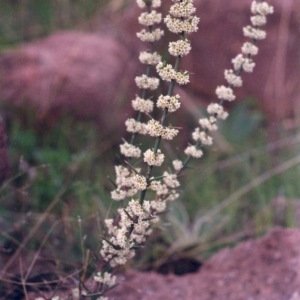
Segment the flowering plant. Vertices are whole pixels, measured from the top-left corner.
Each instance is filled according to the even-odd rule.
[[[161,6],[161,0],[137,0],[137,4],[141,9],[145,9],[138,18],[139,23],[145,27],[137,33],[137,37],[143,42],[149,43],[149,49],[140,53],[139,58],[140,62],[146,66],[145,74],[136,77],[135,82],[141,93],[132,102],[132,107],[136,114],[136,118],[128,118],[125,123],[127,131],[131,136],[120,145],[120,152],[123,158],[124,164],[115,166],[116,179],[113,183],[115,188],[111,193],[111,199],[120,202],[120,206],[114,218],[109,218],[104,221],[106,228],[102,236],[101,263],[99,270],[94,279],[99,285],[98,291],[93,293],[89,291],[82,293],[85,297],[99,297],[104,300],[105,293],[116,285],[116,276],[112,274],[116,266],[123,265],[135,255],[135,250],[144,245],[152,230],[151,226],[159,220],[159,216],[166,211],[167,203],[173,201],[179,197],[179,175],[186,169],[193,158],[199,158],[203,156],[203,147],[213,145],[213,139],[209,132],[218,130],[218,121],[227,119],[228,114],[223,107],[224,102],[235,100],[233,88],[242,86],[241,72],[252,72],[255,65],[252,57],[258,54],[258,48],[256,42],[265,38],[267,33],[259,28],[266,23],[266,15],[273,13],[273,7],[264,1],[253,1],[251,5],[251,25],[243,28],[244,36],[251,39],[244,43],[239,54],[232,60],[233,68],[229,70],[225,70],[224,75],[227,85],[221,85],[216,88],[216,96],[220,100],[207,106],[207,117],[199,119],[199,126],[192,132],[192,141],[183,151],[185,156],[184,160],[176,159],[169,165],[161,146],[164,140],[172,140],[179,134],[179,129],[167,124],[168,116],[181,108],[180,95],[174,93],[175,84],[184,85],[189,83],[189,72],[180,68],[181,58],[189,54],[192,48],[188,35],[197,32],[200,19],[195,14],[196,10],[192,0],[174,0],[167,16],[163,18],[161,13],[155,10]],[[169,42],[168,47],[169,54],[175,58],[174,64],[163,61],[161,55],[155,51],[155,43],[164,36],[164,32],[158,25],[163,21],[169,31],[177,35],[178,40]],[[162,80],[168,83],[168,90],[166,94],[159,95],[156,100],[152,92],[158,88]],[[148,137],[152,138],[153,147],[149,149],[143,149],[142,142],[136,143],[139,136],[142,140]],[[154,72],[160,77],[149,75]],[[153,118],[160,113],[159,119]]]

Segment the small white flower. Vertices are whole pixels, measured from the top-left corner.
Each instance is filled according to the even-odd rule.
[[[164,130],[164,127],[157,121],[153,119],[148,121],[147,126],[148,134],[153,137],[157,137],[161,136]]]
[[[156,52],[152,53],[145,51],[144,51],[140,53],[139,58],[140,62],[144,64],[153,65],[155,65],[161,62],[161,56]]]
[[[225,70],[224,73],[225,78],[229,84],[230,84],[235,87],[238,87],[242,86],[242,81],[241,77],[236,75],[233,70]]]
[[[251,43],[247,42],[245,42],[242,47],[242,52],[246,55],[250,54],[250,55],[254,56],[252,55],[257,55],[258,51],[258,47]]]
[[[209,118],[201,118],[200,120],[199,118],[199,123],[203,130],[214,131],[216,131],[218,127],[217,126],[215,123],[215,120],[211,118],[207,119]]]
[[[136,119],[130,118],[125,121],[126,130],[129,132],[133,133],[137,133],[141,131],[142,127],[142,123],[135,120]]]
[[[248,58],[246,58],[243,65],[243,70],[246,72],[253,72],[253,68],[255,67],[255,64],[252,59]]]
[[[175,174],[169,174],[168,172],[164,172],[163,174],[164,178],[163,179],[166,185],[171,188],[175,188],[179,186],[180,186],[180,184],[178,180],[177,179],[177,175]]]
[[[138,191],[138,190],[134,188],[129,188],[131,189],[126,190],[126,197],[133,197]]]
[[[198,126],[192,134],[192,138],[196,141],[200,141],[203,145],[212,145],[213,141],[212,137],[209,136],[205,131],[201,131],[199,127]]]
[[[196,32],[198,29],[198,24],[200,20],[198,17],[194,16],[184,20],[178,19],[173,17],[169,15],[167,15],[164,20],[164,21],[166,25],[169,30],[170,31],[176,34],[178,34],[184,32],[188,34],[194,32]]]
[[[164,197],[164,201],[169,202],[176,200],[180,195],[175,190],[171,190],[170,194],[165,198]]]
[[[142,218],[144,218],[148,216],[148,214],[144,211],[142,206],[140,205],[138,200],[136,200],[132,199],[128,204],[128,208],[129,212],[132,217],[136,216]]]
[[[186,155],[191,156],[195,158],[199,158],[202,157],[203,153],[202,150],[196,148],[196,146],[192,145],[193,146],[188,146],[184,151],[184,152]]]
[[[266,24],[267,22],[266,16],[264,15],[254,15],[256,16],[252,16],[251,19],[250,17],[252,25],[255,26],[262,26]]]
[[[158,65],[157,63],[156,70],[157,72],[162,79],[162,80],[170,82],[171,80],[175,78],[176,74],[176,72],[173,68],[171,64],[164,65],[161,61]]]
[[[132,99],[132,106],[134,110],[149,114],[150,113],[153,111],[153,105],[154,107],[153,101],[152,101],[148,99],[146,100],[141,98],[137,96],[133,101]]]
[[[174,17],[180,18],[183,17],[185,18],[191,16],[196,10],[192,3],[190,2],[182,1],[184,2],[178,2],[171,6],[169,13]]]
[[[207,108],[207,112],[210,114],[217,115],[215,116],[219,119],[225,120],[228,116],[228,113],[224,111],[224,110],[223,106],[222,106],[217,103],[211,103]]]
[[[157,8],[161,6],[161,0],[151,0],[153,1],[149,2],[153,8]],[[141,9],[146,7],[146,0],[136,0],[137,4]]]
[[[179,85],[184,85],[188,83],[189,83],[189,73],[185,71],[186,72],[176,72],[176,77],[175,75],[174,79]]]
[[[243,63],[244,63],[245,59],[242,54],[238,54],[233,60],[232,58],[232,62],[234,66],[234,69],[237,70],[242,67]]]
[[[191,49],[191,45],[189,40],[185,39],[182,40],[179,40],[175,42],[171,42],[170,41],[168,50],[171,55],[176,56],[183,56],[188,55]]]
[[[253,39],[260,40],[265,39],[266,37],[266,32],[260,29],[251,27],[252,26],[247,26],[243,28],[244,37],[245,36]]]
[[[120,150],[121,154],[122,154],[127,157],[134,157],[139,158],[141,156],[141,152],[140,148],[126,142],[124,142],[124,143],[120,145]]]
[[[152,181],[150,186],[152,190],[156,191],[157,196],[164,196],[169,193],[169,189],[167,185],[165,184],[163,184],[159,181]]]
[[[149,12],[151,13],[145,12],[141,13],[141,14],[138,19],[138,20],[141,25],[148,26],[153,26],[154,24],[158,24],[161,22],[162,18],[162,17],[161,13],[157,13],[157,12],[153,10],[153,11]]]
[[[166,96],[160,95],[157,101],[157,107],[160,108],[164,109],[167,108],[169,113],[175,112],[180,107],[180,103],[179,101],[180,97],[178,94],[174,96]]]
[[[223,85],[222,86],[218,86],[216,89],[216,93],[218,98],[223,100],[232,101],[236,98],[234,94],[232,89]]]
[[[182,161],[178,160],[173,160],[173,161],[172,163],[175,170],[176,171],[178,171],[182,169],[183,168],[183,164]]]
[[[162,154],[160,149],[158,149],[156,154],[150,149],[148,149],[148,150],[144,152],[144,162],[145,162],[150,166],[161,166],[164,160],[165,155],[163,153]]]
[[[137,33],[137,36],[141,41],[146,42],[154,42],[160,40],[163,35],[164,35],[164,31],[158,28],[151,32],[147,31],[144,29]]]
[[[272,14],[274,12],[274,8],[266,2],[261,2],[253,1],[251,5],[251,12],[254,14],[258,14],[263,15]]]
[[[154,77],[148,77],[148,76],[144,74],[141,76],[136,76],[135,79],[136,84],[139,88],[143,89],[147,89],[154,90],[158,88],[159,83],[159,79]]]
[[[136,189],[141,191],[146,189],[147,187],[147,182],[145,177],[141,175],[140,175],[137,174],[132,177],[131,176],[131,181],[133,185]]]
[[[112,276],[110,273],[106,272],[102,273],[98,272],[96,276],[94,276],[94,280],[103,284],[109,287],[111,287],[115,285],[116,283],[116,276]]]
[[[178,134],[179,130],[173,128],[165,127],[164,128],[164,129],[161,135],[162,138],[164,139],[171,140]]]
[[[122,200],[126,198],[126,192],[122,190],[118,189],[115,190],[111,192],[111,197],[112,199],[117,201]]]
[[[166,203],[162,201],[151,201],[151,206],[152,210],[153,210],[158,213],[160,213],[164,211],[165,211],[166,207]]]

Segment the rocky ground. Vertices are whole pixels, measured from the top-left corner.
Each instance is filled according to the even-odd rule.
[[[278,227],[272,230],[260,239],[246,241],[231,249],[225,249],[216,254],[206,261],[197,273],[183,276],[169,275],[165,276],[152,272],[148,274],[130,270],[124,275],[119,277],[119,285],[108,294],[110,300],[174,300],[178,299],[193,300],[199,299],[204,300],[300,300],[300,229],[283,229]],[[68,299],[65,292],[61,299]],[[30,300],[34,296],[29,294]]]

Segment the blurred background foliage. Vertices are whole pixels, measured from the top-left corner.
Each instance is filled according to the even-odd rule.
[[[52,32],[60,29],[77,28],[88,25],[88,22],[95,13],[99,11],[109,0],[91,0],[87,1],[83,0],[1,0],[0,19],[0,50],[8,46],[13,46],[17,43],[28,41],[44,36]]]
[[[222,247],[234,244],[241,240],[259,235],[275,225],[290,226],[298,225],[297,211],[298,207],[296,199],[300,199],[300,186],[297,182],[300,170],[299,165],[284,168],[284,163],[300,155],[300,141],[298,129],[287,130],[283,128],[278,141],[268,141],[267,135],[268,129],[256,104],[259,99],[250,98],[234,105],[227,121],[219,125],[221,137],[228,143],[230,151],[223,151],[216,145],[206,150],[203,159],[193,163],[194,169],[188,170],[181,178],[183,182],[180,199],[171,205],[170,209],[152,235],[147,246],[139,251],[134,265],[142,269],[157,269],[168,261],[175,261],[179,258],[194,258],[201,260]],[[10,119],[8,125],[9,147],[12,164],[12,177],[0,188],[0,220],[3,225],[1,231],[1,241],[5,244],[19,227],[18,223],[27,224],[34,224],[44,212],[59,222],[60,234],[53,230],[58,242],[45,244],[65,265],[64,269],[68,269],[71,262],[76,267],[89,248],[96,253],[99,247],[99,237],[105,216],[116,209],[121,203],[110,203],[109,191],[113,188],[106,176],[114,177],[113,165],[119,162],[117,155],[118,148],[98,139],[98,128],[91,122],[78,122],[67,115],[52,128],[38,131],[29,111],[23,111],[24,120]],[[0,12],[0,48],[4,50],[25,41],[33,40],[59,29],[85,27],[95,14],[102,9],[107,0],[2,0]],[[35,240],[49,232],[48,222],[43,222],[35,235]],[[255,180],[265,173],[267,178],[255,186]],[[25,226],[25,232],[30,232],[32,226]],[[61,252],[54,249],[56,244],[61,246]],[[171,155],[175,154],[167,148],[163,150]],[[276,167],[283,165],[282,171]],[[235,193],[241,190],[236,198]],[[204,112],[199,109],[199,115]],[[67,241],[68,247],[63,245]],[[72,256],[69,249],[73,249]],[[243,187],[247,187],[243,193]]]

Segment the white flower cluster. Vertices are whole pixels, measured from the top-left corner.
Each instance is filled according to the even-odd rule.
[[[150,166],[161,166],[164,160],[165,155],[163,153],[162,154],[160,149],[157,150],[157,153],[155,153],[150,149],[148,149],[148,150],[144,152],[144,162],[145,162]]]
[[[154,77],[148,77],[148,76],[144,74],[141,76],[136,76],[135,78],[135,82],[137,86],[141,89],[147,89],[154,90],[158,88],[159,83],[159,79]]]
[[[112,267],[119,265],[125,264],[127,260],[132,258],[135,254],[133,249],[136,244],[141,244],[145,242],[148,235],[151,234],[150,223],[148,220],[151,216],[147,210],[149,205],[141,206],[137,200],[132,199],[128,204],[126,208],[117,210],[119,217],[117,222],[112,219],[106,219],[105,224],[107,228],[108,239],[103,239],[102,248],[100,252],[104,260],[110,263]]]
[[[175,171],[178,171],[182,169],[183,168],[183,164],[182,161],[181,161],[177,159],[175,160],[173,160],[172,163],[173,166]]]
[[[153,107],[154,105],[152,100],[146,99],[146,100],[141,98],[137,96],[133,101],[132,99],[132,106],[134,110],[149,114],[150,113],[153,111]]]
[[[162,79],[163,80],[169,82],[172,80],[174,80],[180,85],[184,85],[188,83],[189,81],[189,73],[186,71],[181,71],[177,72],[172,66],[171,64],[163,65],[165,64],[161,62],[157,64],[156,68],[157,72]]]
[[[216,93],[218,98],[224,100],[231,101],[235,100],[235,94],[234,96],[232,88],[221,85],[223,86],[218,86],[216,89]]]
[[[244,36],[257,40],[261,40],[266,38],[266,32],[263,30],[256,28],[253,27],[249,25],[243,28],[243,30]]]
[[[199,127],[198,126],[192,134],[192,136],[193,140],[198,141],[200,141],[202,145],[212,145],[213,141],[212,137],[209,136],[206,131],[201,131]]]
[[[190,156],[194,158],[199,158],[203,156],[203,151],[200,149],[196,149],[198,148],[194,145],[191,145],[187,147],[184,151],[184,153],[188,156]]]
[[[141,156],[141,152],[140,148],[126,142],[124,142],[124,143],[120,145],[120,150],[121,154],[122,154],[127,157],[134,157],[139,158]]]
[[[161,56],[156,52],[152,53],[145,51],[144,51],[140,53],[139,58],[140,62],[144,64],[151,65],[155,65],[161,62]]]
[[[242,81],[241,76],[236,75],[233,70],[229,69],[231,70],[225,70],[224,73],[225,79],[227,80],[228,84],[234,87],[241,87],[242,85]]]
[[[164,19],[165,24],[170,31],[176,34],[187,34],[198,31],[198,24],[200,20],[197,16],[192,16],[196,10],[191,0],[183,0],[181,1],[173,1],[175,2],[171,7],[168,15]],[[187,38],[182,38],[175,42],[169,42],[169,53],[174,56],[185,56],[190,52],[191,48],[190,42]]]
[[[217,103],[211,103],[207,108],[207,112],[215,117],[219,119],[225,120],[228,116],[228,113],[224,111],[224,107]]]
[[[255,15],[250,18],[250,19],[253,26],[255,26],[256,27],[249,26],[244,27],[243,30],[244,35],[254,40],[261,40],[266,38],[266,32],[258,28],[257,27],[264,26],[267,22],[266,15],[271,14],[275,11],[274,10],[273,7],[266,2],[264,1],[261,2],[253,1],[251,5],[251,13]]]
[[[236,98],[231,87],[238,87],[242,86],[242,80],[239,75],[242,70],[246,72],[252,72],[255,66],[255,64],[251,58],[253,56],[258,54],[258,47],[254,45],[254,41],[262,39],[266,37],[265,31],[256,28],[265,24],[266,24],[266,15],[274,12],[273,7],[264,1],[261,2],[253,1],[251,7],[251,12],[256,15],[251,17],[252,25],[256,27],[246,26],[243,29],[244,35],[253,39],[252,43],[246,41],[241,48],[243,54],[238,54],[232,61],[234,70],[224,70],[224,76],[229,86],[221,85],[216,88],[216,94],[222,104],[223,100],[232,101]],[[196,145],[190,145],[185,150],[186,155],[197,158],[202,156],[202,151],[198,148],[203,145],[212,145],[212,138],[207,133],[210,131],[214,131],[218,128],[216,123],[217,119],[225,120],[228,116],[228,113],[224,111],[223,107],[217,103],[212,103],[207,107],[207,111],[211,116],[207,118],[201,118],[199,121],[200,127],[196,128],[192,135],[193,140],[197,141]]]
[[[153,10],[154,11],[148,12],[150,13],[146,12],[141,13],[141,14],[138,19],[139,23],[144,26],[153,26],[154,24],[158,24],[161,22],[162,18],[162,17],[161,13],[157,13],[157,12]]]
[[[138,19],[140,24],[148,27],[148,31],[144,29],[136,35],[142,40],[152,42],[159,39],[164,32],[159,29],[152,29],[153,25],[161,23],[162,15],[151,9],[151,7],[157,7],[161,5],[161,1],[156,0],[152,1],[136,0],[139,7],[143,8],[147,6],[147,12],[142,12]],[[150,77],[144,74],[140,76],[135,76],[135,83],[139,88],[144,90],[148,89],[153,90],[157,89],[159,84],[159,79],[154,77]],[[154,104],[151,100],[145,98],[145,94],[143,90],[143,99],[137,96],[132,102],[132,106],[134,110],[139,111],[139,117],[141,112],[148,114],[152,112]],[[147,134],[147,126],[144,124],[132,118],[128,118],[125,123],[128,132],[132,133],[133,135],[137,133],[142,134]],[[139,147],[133,145],[134,141],[132,141],[132,145],[126,142],[120,145],[120,152],[125,156],[131,158],[139,158],[141,154],[141,151]],[[161,56],[155,52],[144,51],[140,53],[139,60],[144,64],[151,65],[155,65],[161,61]],[[118,187],[117,189],[111,192],[111,195],[114,200],[123,200],[128,194],[126,189]],[[140,117],[136,118],[140,120]]]
[[[258,54],[258,47],[254,45],[255,44],[249,42],[245,42],[242,47],[241,49],[243,54],[247,55],[246,56],[250,55],[253,56]]]
[[[274,8],[266,2],[265,1],[261,2],[253,1],[251,5],[251,12],[258,15],[265,16],[268,14],[270,14],[274,13]]]
[[[153,120],[148,121],[147,126],[146,124],[147,128],[148,134],[153,137],[160,137],[160,136],[164,139],[171,140],[177,135],[179,131],[176,129],[168,127],[166,127],[162,125],[157,121],[152,119]]]
[[[141,175],[137,174],[131,177],[131,181],[133,185],[137,190],[141,191],[146,190],[147,186],[147,181],[145,177]]]
[[[112,276],[110,273],[106,272],[103,273],[99,272],[94,277],[94,279],[95,281],[101,283],[109,288],[114,287],[112,286],[116,285],[116,276]]]
[[[179,99],[180,101],[180,97],[178,94],[174,96],[166,96],[160,95],[157,101],[157,104],[156,104],[158,108],[162,108],[163,109],[167,108],[169,113],[174,112],[178,109],[179,109],[180,105]]]
[[[258,54],[258,48],[253,44],[255,43],[245,42],[241,49],[243,54],[239,54],[232,60],[234,70],[229,70],[225,70],[224,74],[225,78],[229,85],[229,87],[221,86],[217,86],[216,93],[219,99],[224,100],[232,101],[236,98],[231,87],[238,87],[242,86],[242,81],[241,77],[234,72],[240,73],[240,69],[246,72],[253,72],[255,64],[251,58],[251,56]],[[254,40],[260,40],[266,38],[266,32],[256,27],[266,24],[266,15],[273,13],[273,7],[266,2],[259,2],[253,1],[251,7],[252,13],[256,15],[251,17],[251,21],[253,26],[247,26],[243,28],[244,35]]]
[[[152,43],[161,39],[161,38],[164,34],[164,31],[158,28],[154,29],[152,28],[155,24],[159,24],[161,22],[162,18],[162,17],[161,13],[157,13],[153,8],[157,8],[157,7],[161,6],[161,0],[151,0],[153,1],[148,1],[147,6],[151,8],[151,9],[146,12],[142,12],[138,19],[139,23],[144,26],[148,26],[148,30],[144,29],[137,33],[137,36],[141,41],[146,42],[150,42]],[[145,8],[146,6],[146,1],[142,0],[137,0],[137,3],[140,8]]]
[[[145,42],[154,42],[160,40],[163,35],[164,35],[164,31],[158,28],[157,28],[151,32],[147,31],[144,29],[137,33],[137,37],[142,41]]]
[[[218,128],[216,124],[216,120],[217,121],[215,117],[212,116],[208,118],[203,118],[199,119],[199,123],[202,129],[206,131],[216,131]]]
[[[128,118],[125,122],[126,127],[127,131],[132,133],[147,134],[148,132],[147,124],[142,123],[132,118]]]
[[[180,184],[177,178],[177,175],[175,174],[171,174],[165,171],[163,174],[163,179],[165,183],[169,188],[173,188],[173,189],[180,186]]]
[[[114,200],[119,201],[124,199],[127,197],[131,197],[135,195],[138,191],[134,186],[133,182],[132,181],[132,177],[136,175],[133,171],[129,171],[125,166],[119,165],[120,166],[115,166],[116,180],[116,182],[117,188],[111,192],[111,198]],[[139,169],[136,170],[139,171]]]
[[[161,183],[160,181],[155,180],[151,181],[149,188],[157,193],[156,194],[156,201],[165,201],[163,202],[173,201],[179,197],[179,194],[173,189],[179,186],[179,182],[177,179],[177,175],[175,174],[170,174],[165,172],[163,176],[166,176],[166,180],[171,184],[171,187],[166,184],[166,181],[165,183]],[[182,167],[182,162],[181,165]]]
[[[191,16],[183,20],[181,18],[179,19],[171,15],[167,15],[164,20],[165,23],[168,29],[173,33],[178,34],[183,32],[188,34],[191,33],[196,32],[198,29],[198,24],[200,20],[199,18],[195,16]]]
[[[161,5],[161,0],[152,0],[151,2],[151,6],[154,8],[160,7]],[[137,0],[137,4],[141,9],[146,7],[146,0]]]
[[[171,55],[176,56],[183,56],[188,55],[191,50],[191,44],[189,40],[187,39],[182,39],[174,42],[171,42],[170,41],[168,50]]]

